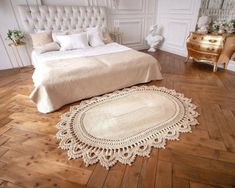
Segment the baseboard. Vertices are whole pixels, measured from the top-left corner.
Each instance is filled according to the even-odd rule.
[[[235,61],[231,60],[230,61],[228,65],[228,68],[226,69],[233,71],[235,71]]]
[[[159,49],[163,51],[164,51],[174,54],[185,57],[187,57],[187,53],[185,51],[181,50],[173,49],[174,48],[170,49],[166,47],[162,46],[159,48]]]

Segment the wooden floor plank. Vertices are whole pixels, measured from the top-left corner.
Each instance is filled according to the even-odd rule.
[[[174,177],[173,178],[173,188],[190,188],[190,184],[188,180],[180,178]]]
[[[231,175],[235,175],[235,164],[232,164],[230,163],[217,160],[208,159],[200,157],[196,157],[191,155],[188,155],[184,153],[175,151],[173,150],[167,149],[161,152],[160,151],[159,159],[162,160],[169,162],[173,164],[183,165],[187,165],[191,167],[195,167],[207,170],[217,171],[226,174]]]
[[[162,161],[158,161],[157,171],[156,178],[155,187],[158,188],[163,188],[161,187],[167,188],[171,188],[172,186],[173,177],[172,176],[172,164],[167,162]]]
[[[103,187],[104,184],[108,173],[109,172],[105,169],[107,168],[102,167],[99,163],[98,166],[97,164],[92,174],[89,179],[89,181],[87,185],[89,187],[93,187],[98,188]],[[99,175],[102,174],[102,176]]]
[[[142,168],[143,158],[141,157],[137,157],[136,161],[131,165],[133,166],[127,166],[125,171],[121,186],[123,188],[130,187],[134,187],[132,188],[138,187],[139,180],[140,176],[140,173]]]
[[[124,174],[123,172],[125,171],[126,166],[122,164],[118,163],[115,166],[110,169],[107,176],[103,187],[106,188],[119,188],[121,185]]]
[[[181,178],[187,179],[191,181],[196,181],[203,184],[218,185],[222,184],[223,185],[231,186],[235,185],[235,176],[222,173],[218,171],[208,170],[201,168],[192,167],[187,165],[182,165],[174,164],[173,166],[174,172],[174,176]]]
[[[16,70],[0,71],[0,187],[60,187],[64,188],[77,187],[132,187],[156,187],[165,188],[169,187],[178,188],[208,188],[217,187],[224,188],[235,187],[234,177],[235,169],[235,73],[219,69],[217,73],[212,73],[212,66],[201,63],[184,62],[184,57],[161,51],[150,54],[157,58],[161,64],[164,80],[151,82],[146,84],[170,88],[183,93],[195,103],[200,114],[199,120],[200,124],[192,129],[192,133],[181,133],[179,141],[167,141],[166,149],[153,149],[150,158],[139,157],[129,166],[118,163],[108,171],[104,168],[97,164],[86,167],[82,159],[68,160],[67,151],[58,148],[58,142],[54,137],[57,131],[55,127],[62,114],[69,110],[70,105],[67,105],[55,112],[47,114],[38,113],[34,103],[28,97],[33,88],[32,75],[32,67],[24,68],[20,71]]]
[[[158,158],[158,154],[159,150],[158,149],[154,149],[151,154],[150,157],[151,158],[145,158],[142,165],[142,168],[138,183],[138,187],[141,188],[145,188],[154,187],[155,185],[155,180],[157,168]]]

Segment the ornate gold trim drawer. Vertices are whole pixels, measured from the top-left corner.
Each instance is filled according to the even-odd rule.
[[[191,57],[196,61],[207,61],[213,64],[214,66],[213,72],[214,70],[214,73],[217,69],[218,60],[222,51],[223,51],[224,46],[226,38],[226,35],[212,34],[203,34],[195,32],[191,32],[187,39],[187,44],[188,56],[187,60]]]
[[[223,44],[225,40],[225,36],[224,35],[212,34],[203,34],[195,32],[191,32],[189,36],[189,40],[193,42],[196,42],[214,45],[219,45]]]
[[[217,61],[219,56],[220,55],[214,54],[202,53],[201,51],[197,51],[192,49],[188,49],[188,53],[189,53],[191,57],[194,57],[192,58],[196,61],[210,61],[214,62],[212,61]]]
[[[187,44],[188,49],[191,49],[199,51],[208,52],[206,53],[220,54],[223,48],[222,46],[217,45],[217,46],[209,44],[206,44],[198,42],[192,42],[192,41],[188,43]]]

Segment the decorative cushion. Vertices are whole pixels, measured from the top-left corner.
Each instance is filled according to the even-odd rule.
[[[104,45],[104,43],[102,39],[103,37],[102,38],[102,33],[99,27],[94,27],[90,28],[87,28],[87,35],[90,46],[94,47]]]
[[[57,39],[61,47],[61,49],[59,50],[63,51],[70,50],[74,49],[85,48],[89,47],[88,42],[87,36],[86,32],[83,32],[83,33],[68,35],[59,35],[58,34]]]
[[[40,46],[53,42],[52,36],[52,32],[50,31],[44,31],[46,32],[41,32],[31,33],[30,35],[32,40],[33,48],[35,48],[39,46]]]
[[[60,50],[60,46],[57,44],[59,43],[53,42],[49,43],[46,44],[35,48],[36,52],[40,54],[52,51],[56,51]]]

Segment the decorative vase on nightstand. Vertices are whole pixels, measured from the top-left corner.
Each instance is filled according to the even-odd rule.
[[[23,40],[25,36],[24,37],[24,32],[23,32],[19,30],[13,29],[15,30],[8,30],[7,35],[7,39],[11,40],[15,46],[19,45],[24,44]]]
[[[11,40],[11,44],[10,42],[9,46],[12,50],[14,57],[18,67],[19,67],[19,71],[21,67],[24,67],[24,64],[21,58],[20,59],[20,55],[17,48],[19,48],[25,45],[26,44],[23,40],[25,36],[23,32],[19,30],[13,29],[15,30],[8,30],[7,34],[7,38],[5,39]],[[12,63],[12,68],[14,68],[13,64]]]

